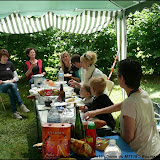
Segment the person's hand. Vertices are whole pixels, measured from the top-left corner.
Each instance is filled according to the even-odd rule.
[[[10,81],[13,83],[17,82],[13,79]]]
[[[32,68],[36,66],[37,64],[37,62],[33,63],[31,63],[31,66]]]
[[[4,81],[0,80],[0,84],[3,84],[3,82]]]
[[[89,108],[86,106],[79,106],[79,110],[81,110],[83,112],[87,109]]]
[[[89,111],[84,114],[84,119],[87,120],[96,116],[96,110],[94,111]]]
[[[76,80],[70,79],[72,80],[69,80],[70,85],[71,83],[70,87],[76,88],[75,87],[75,85],[79,82],[74,81]]]

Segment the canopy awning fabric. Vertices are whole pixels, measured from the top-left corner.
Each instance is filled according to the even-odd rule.
[[[150,7],[154,3],[160,3],[156,1],[145,1],[137,0],[119,1],[115,0],[95,1],[87,0],[79,1],[64,1],[66,0],[60,1],[56,1],[0,1],[0,32],[15,34],[19,34],[30,33],[41,31],[46,29],[52,26],[56,28],[61,29],[67,32],[86,34],[92,33],[100,30],[103,28],[107,27],[108,23],[114,18],[116,18],[118,11],[124,11],[123,18],[131,12],[143,9],[146,5],[146,7]]]
[[[68,32],[82,34],[89,34],[100,30],[107,27],[108,25],[112,20],[117,18],[118,14],[122,13],[119,11],[91,11],[87,10],[89,11],[85,11],[78,15],[73,17],[66,17],[57,15],[52,12],[48,12],[48,13],[40,17],[34,17],[22,16],[21,14],[17,13],[13,13],[10,15],[0,20],[0,32],[2,32],[14,34],[21,34],[37,32],[48,29],[48,28],[52,27],[63,30],[63,31]]]

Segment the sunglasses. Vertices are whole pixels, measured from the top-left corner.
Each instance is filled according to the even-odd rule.
[[[85,52],[84,57],[85,58],[90,61],[91,60],[90,57],[89,58]]]

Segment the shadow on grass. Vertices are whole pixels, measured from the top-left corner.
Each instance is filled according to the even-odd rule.
[[[28,152],[23,155],[24,158],[31,159],[42,159],[42,154],[41,150],[38,149],[38,147],[33,147],[34,144],[42,142],[41,126],[39,124],[39,139],[37,133],[36,118],[34,118],[34,122],[30,122],[30,124],[28,124],[28,126],[29,132],[26,133],[27,137],[28,148]]]

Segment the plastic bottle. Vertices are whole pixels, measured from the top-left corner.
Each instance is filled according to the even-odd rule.
[[[95,153],[96,145],[96,134],[95,123],[91,121],[88,121],[88,127],[86,133],[86,141],[92,148]]]
[[[59,81],[64,81],[64,73],[61,67],[60,70],[58,74]]]
[[[57,107],[52,107],[52,109],[48,112],[47,119],[47,123],[60,123],[60,117],[58,112],[56,108]]]
[[[77,107],[75,102],[74,105],[76,109],[76,116],[75,127],[74,131],[75,135],[75,139],[81,140],[85,141],[85,132],[83,124],[81,120],[79,109],[78,105]]]
[[[108,159],[119,159],[121,155],[121,150],[120,149],[116,144],[116,140],[114,139],[110,139],[109,141],[109,145],[105,148],[104,153],[105,160]]]

